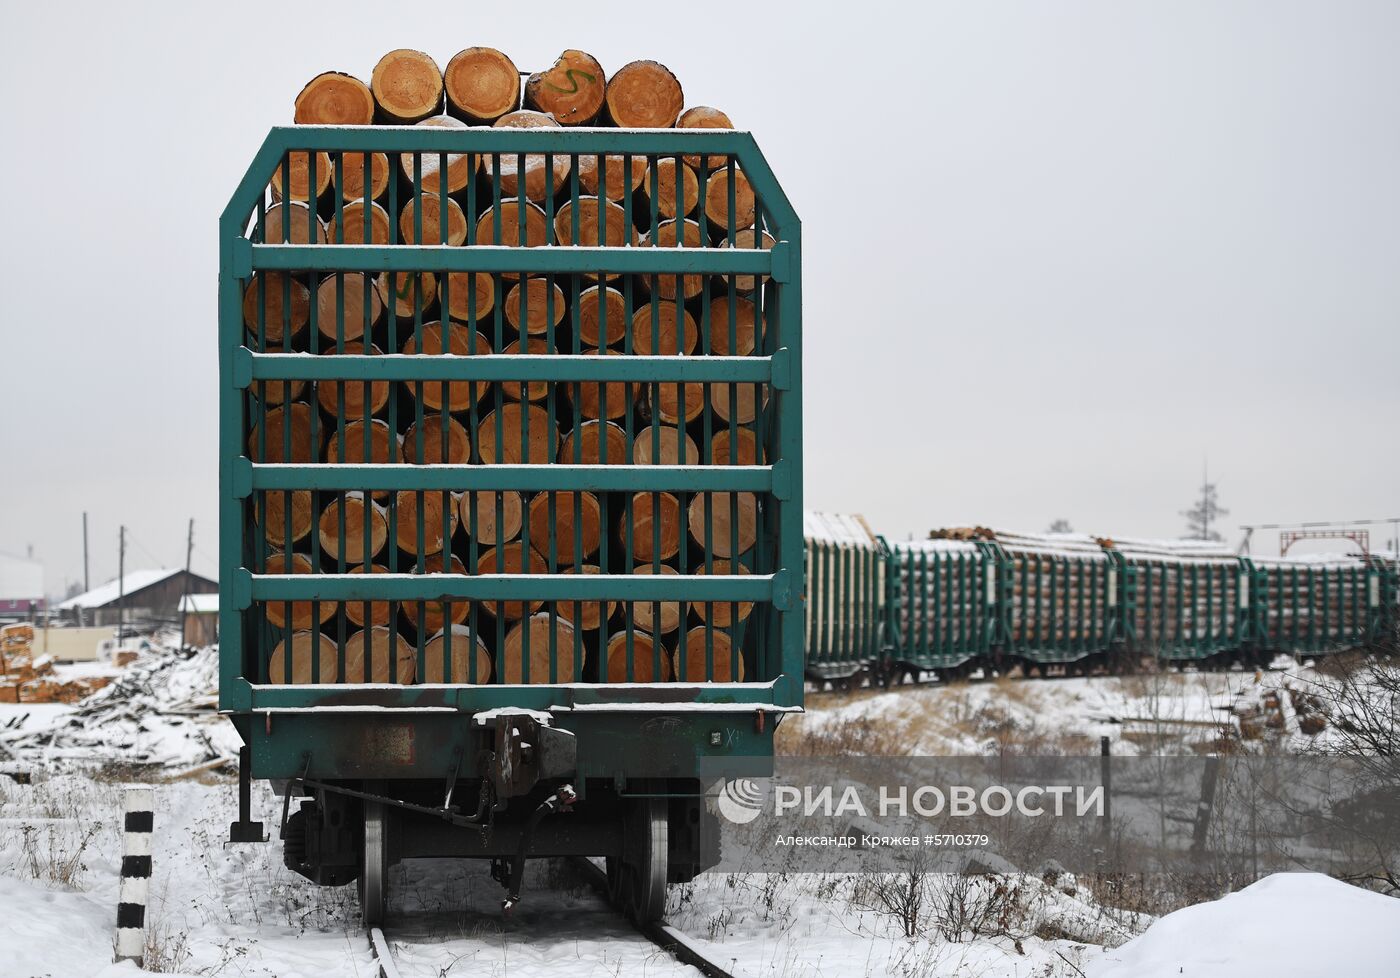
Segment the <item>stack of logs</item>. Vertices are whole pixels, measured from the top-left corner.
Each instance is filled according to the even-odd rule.
[[[291,153],[271,177],[271,204],[253,230],[263,241],[300,243],[566,244],[604,242],[611,246],[773,247],[748,179],[727,156],[637,159],[577,157],[579,198],[571,200],[571,158],[446,156],[390,156]],[[763,396],[755,384],[406,383],[258,382],[250,405],[248,447],[255,462],[763,464]],[[251,346],[268,352],[513,354],[558,353],[748,355],[764,346],[762,280],[752,276],[666,276],[385,273],[378,276],[346,272],[319,277],[262,272],[247,283],[243,306]],[[758,499],[750,493],[390,492],[361,492],[259,492],[254,516],[263,532],[255,562],[267,573],[350,572],[751,574],[762,524]],[[271,682],[292,682],[735,681],[744,677],[744,625],[750,604],[463,602],[267,603],[264,615],[280,637],[267,662]],[[610,76],[592,55],[572,49],[526,80],[503,52],[478,46],[458,52],[442,70],[428,54],[403,48],[384,55],[366,83],[351,75],[329,71],[313,78],[295,99],[296,124],[539,127],[598,125],[633,128],[733,128],[725,113],[703,105],[686,109],[680,81],[656,61],[632,61]]]
[[[35,635],[34,627],[27,623],[15,623],[0,627],[0,702],[17,703],[74,703],[110,683],[110,677],[87,677],[66,681],[55,679],[52,661],[46,656],[35,657],[33,646]]]

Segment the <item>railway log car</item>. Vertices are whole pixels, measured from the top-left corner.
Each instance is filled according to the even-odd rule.
[[[1070,672],[1082,672],[1110,662],[1121,636],[1118,608],[1118,574],[1113,562],[1094,537],[1081,534],[1021,534],[981,527],[934,530],[929,538],[977,541],[997,567],[997,625],[991,640],[993,665],[1021,664],[1028,673],[1046,674],[1050,666],[1059,666]]]
[[[1280,558],[1246,558],[1246,565],[1250,568],[1254,614],[1252,644],[1258,659],[1266,659],[1275,653],[1320,655],[1375,645],[1383,639],[1387,617],[1382,598],[1387,577],[1382,563],[1355,555],[1321,554]]]
[[[887,567],[884,542],[871,531],[863,516],[808,511],[803,515],[806,556],[806,676],[816,683],[850,687],[877,673],[883,656]]]
[[[980,542],[950,538],[894,543],[889,550],[889,574],[887,674],[896,681],[919,678],[922,673],[931,672],[944,679],[962,678],[985,661],[998,630],[998,559]]]
[[[264,831],[249,815],[252,779],[270,779],[286,799],[278,832],[287,866],[323,885],[357,884],[366,920],[383,917],[388,865],[404,858],[456,856],[489,859],[514,906],[528,856],[606,856],[613,895],[639,920],[660,914],[667,886],[709,864],[703,791],[717,779],[771,773],[774,725],[803,704],[800,223],[751,135],[743,131],[464,127],[432,115],[421,126],[303,126],[272,129],[229,203],[220,223],[221,708],[242,735],[240,810],[231,841],[260,841]],[[699,158],[699,199],[725,181],[731,204],[698,209],[683,225],[657,212],[659,165]],[[650,195],[588,192],[579,173],[620,175],[640,163],[651,176]]]
[[[1148,540],[1117,538],[1100,540],[1118,568],[1123,646],[1128,656],[1147,656],[1161,662],[1203,662],[1218,658],[1222,661],[1240,656],[1252,640],[1250,601],[1252,591],[1249,570],[1240,557],[1216,542],[1183,540]]]

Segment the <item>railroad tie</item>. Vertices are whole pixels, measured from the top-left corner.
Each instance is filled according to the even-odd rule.
[[[117,915],[116,961],[133,961],[140,967],[143,963],[145,940],[145,922],[151,866],[151,835],[153,827],[154,788],[147,786],[127,787],[124,793],[124,842]]]

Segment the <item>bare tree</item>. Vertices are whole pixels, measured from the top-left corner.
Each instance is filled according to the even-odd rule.
[[[1072,533],[1073,529],[1069,520],[1063,517],[1060,517],[1053,520],[1046,532],[1054,534]]]
[[[1188,519],[1187,539],[1222,541],[1224,537],[1212,527],[1220,518],[1228,515],[1229,511],[1219,505],[1216,483],[1210,481],[1207,470],[1203,469],[1203,476],[1199,496],[1194,505],[1180,514]]]

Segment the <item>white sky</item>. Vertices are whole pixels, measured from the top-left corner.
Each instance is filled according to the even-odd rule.
[[[681,78],[689,104],[715,104],[754,132],[805,222],[807,505],[860,512],[893,538],[961,521],[1037,530],[1063,515],[1078,529],[1116,535],[1177,535],[1207,455],[1236,541],[1236,522],[1399,516],[1400,300],[1400,5],[1392,2],[1127,2],[848,4],[671,3],[507,4],[269,3],[137,5],[48,2],[4,5],[0,45],[6,153],[0,154],[3,380],[0,384],[0,550],[21,554],[32,543],[54,591],[81,577],[81,511],[90,511],[94,585],[115,573],[117,524],[131,527],[135,566],[183,561],[186,519],[196,518],[196,570],[217,571],[216,218],[269,125],[290,122],[292,99],[309,77],[331,67],[366,77],[380,53],[398,46],[422,47],[440,60],[477,43],[501,47],[525,70],[546,66],[564,46],[592,51],[610,72],[635,57],[662,60]]]

